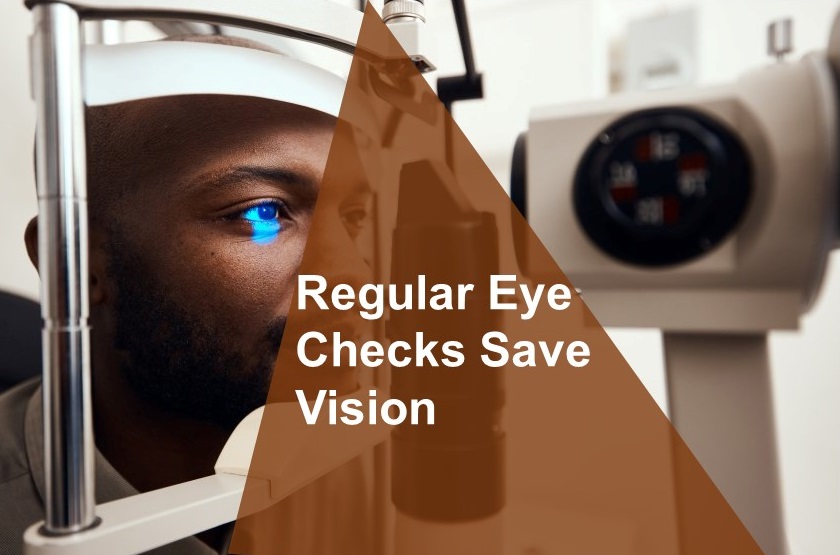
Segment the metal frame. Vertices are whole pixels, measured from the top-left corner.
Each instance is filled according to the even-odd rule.
[[[241,27],[304,40],[330,47],[352,54],[355,49],[357,37],[363,16],[361,12],[326,0],[283,0],[281,10],[276,0],[212,0],[179,0],[177,4],[166,0],[68,0],[62,4],[73,9],[83,20],[116,19],[164,20],[187,21]],[[25,4],[33,9],[45,4],[46,0],[27,0]]]
[[[43,326],[43,378],[46,499],[46,534],[65,534],[80,531],[94,524],[94,461],[90,393],[90,354],[88,316],[88,242],[84,114],[81,72],[81,32],[79,15],[64,3],[38,5],[33,9],[35,24],[32,45],[33,90],[38,110],[36,141],[39,253]]]
[[[218,0],[210,6],[206,0],[181,0],[177,8],[166,0],[87,0],[52,2],[26,1],[33,13],[32,60],[33,92],[38,112],[36,147],[39,211],[39,269],[42,281],[44,429],[46,488],[46,523],[37,533],[27,532],[28,550],[41,539],[78,533],[96,526],[94,487],[94,446],[92,430],[90,379],[88,234],[84,110],[82,79],[82,20],[160,19],[193,21],[237,26],[297,38],[353,53],[362,18],[361,12],[324,0],[286,0],[280,10],[275,0]]]
[[[124,22],[115,20],[103,20],[95,21],[93,27],[85,29],[86,33],[84,39],[89,44],[95,44],[110,45],[122,43],[124,40]],[[91,31],[88,35],[87,31]]]

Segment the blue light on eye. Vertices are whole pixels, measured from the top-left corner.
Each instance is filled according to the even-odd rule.
[[[243,218],[251,224],[252,228],[252,239],[256,244],[264,245],[272,242],[282,230],[282,226],[279,220],[279,209],[277,203],[271,202],[266,202],[248,209],[243,212]]]

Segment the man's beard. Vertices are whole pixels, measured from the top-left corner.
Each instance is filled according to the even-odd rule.
[[[235,328],[235,323],[226,322],[222,314],[200,317],[185,308],[147,271],[139,257],[132,253],[127,241],[121,240],[108,244],[109,274],[118,289],[114,308],[115,324],[114,347],[125,355],[121,370],[135,393],[145,402],[183,416],[213,423],[232,429],[248,414],[266,403],[274,364],[285,326],[285,317],[273,321],[250,352],[236,350],[224,329]]]

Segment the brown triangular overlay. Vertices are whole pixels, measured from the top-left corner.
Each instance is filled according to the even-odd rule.
[[[760,554],[760,549],[580,298],[573,294],[569,308],[558,312],[543,302],[532,319],[522,320],[518,311],[490,311],[488,290],[491,274],[510,275],[519,283],[572,286],[434,94],[369,3],[364,18],[300,273],[325,276],[330,289],[341,282],[358,289],[364,283],[416,284],[422,274],[429,284],[475,283],[463,311],[405,310],[373,322],[358,318],[358,310],[300,310],[293,301],[230,550],[242,554],[391,552],[392,541],[411,542],[413,553],[435,553],[435,529],[463,530],[462,541],[478,552],[540,553],[682,555]],[[351,366],[308,368],[299,361],[297,347],[303,333],[318,330],[354,341],[407,342],[413,350],[418,332],[428,341],[461,341],[464,364],[453,369],[443,364],[440,348],[434,351],[440,366],[412,364],[387,370]],[[317,426],[306,426],[294,394],[300,388],[313,400],[321,389],[369,400],[370,382],[378,384],[378,400],[428,398],[436,402],[435,426],[399,426],[390,433],[379,426],[330,426],[324,413]],[[489,368],[481,363],[481,336],[496,329],[505,332],[511,350],[517,341],[585,342],[591,351],[589,365],[578,369],[562,361],[555,366]],[[374,224],[361,228],[358,206],[375,209]],[[524,276],[516,262],[515,252],[528,252],[530,276]],[[329,346],[306,350],[311,358],[332,352]]]

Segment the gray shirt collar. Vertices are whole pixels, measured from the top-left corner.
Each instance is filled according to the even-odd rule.
[[[28,460],[34,482],[43,503],[46,497],[44,463],[45,459],[44,448],[42,397],[42,388],[39,386],[30,399],[26,408],[24,427],[24,435]],[[95,450],[95,487],[97,503],[105,503],[140,493],[124,479],[111,465],[98,450]]]
[[[44,452],[43,418],[42,403],[42,387],[39,386],[27,403],[24,424],[24,438],[29,466],[33,481],[43,504],[46,498],[46,492],[44,466],[45,457]],[[135,495],[139,493],[125,478],[121,476],[97,449],[95,453],[95,496],[97,504],[101,504]],[[214,551],[196,538],[190,537],[177,543],[192,553],[204,555],[216,555]]]

